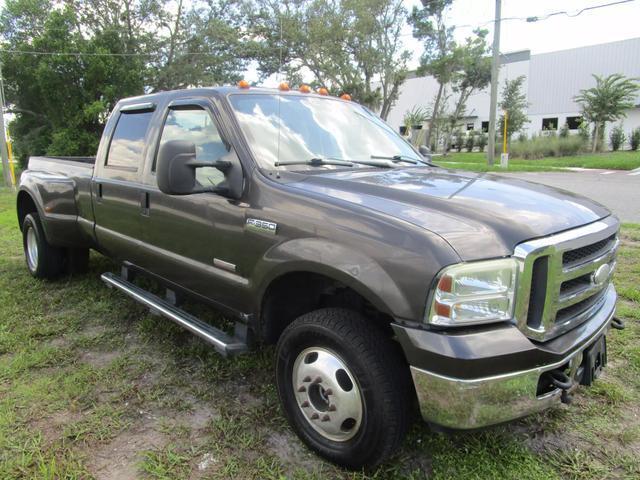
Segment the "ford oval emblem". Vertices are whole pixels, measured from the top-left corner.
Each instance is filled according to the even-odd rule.
[[[592,273],[591,279],[592,283],[598,286],[602,285],[608,280],[611,270],[610,264],[602,264],[597,270]]]

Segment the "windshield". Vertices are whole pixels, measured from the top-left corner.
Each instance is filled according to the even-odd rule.
[[[372,157],[393,157],[422,162],[423,161],[407,142],[376,116],[360,105],[330,98],[296,95],[257,94],[230,95],[230,100],[242,130],[246,136],[255,157],[261,167],[272,169],[275,165],[290,162],[305,162],[315,158],[352,161],[371,161]],[[338,165],[320,164],[320,168],[333,169],[346,167]],[[287,165],[288,169],[310,169],[304,165]],[[408,166],[399,162],[397,166]]]

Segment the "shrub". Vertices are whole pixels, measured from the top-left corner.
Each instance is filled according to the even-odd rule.
[[[563,138],[567,138],[569,136],[569,132],[570,134],[568,123],[567,125],[566,121],[560,129],[559,133],[559,137]]]
[[[474,135],[470,133],[467,137],[465,141],[465,148],[467,152],[472,152],[475,142],[475,135]]]
[[[528,138],[525,132],[520,132],[517,139],[518,142],[524,142],[528,140]]]
[[[638,127],[632,131],[629,136],[630,140],[630,144],[631,148],[633,151],[637,151],[640,146],[640,127]]]
[[[462,132],[463,131],[457,130],[455,133],[455,147],[457,152],[461,152],[465,141],[465,138]]]
[[[475,142],[480,152],[483,152],[488,142],[487,134],[486,133],[482,133],[477,136],[476,141],[477,142]]]
[[[590,128],[588,123],[584,121],[582,121],[579,126],[579,131],[578,135],[581,137],[586,144],[591,138],[591,133]]]
[[[624,131],[621,125],[618,125],[613,127],[611,131],[609,136],[610,140],[610,144],[613,151],[619,150],[621,146],[625,143],[626,137]]]
[[[527,159],[539,159],[545,157],[554,157],[575,155],[581,152],[585,148],[585,143],[581,137],[577,136],[562,137],[554,136],[534,136],[529,140],[522,142],[517,142],[512,145],[510,153],[512,157],[517,157]]]

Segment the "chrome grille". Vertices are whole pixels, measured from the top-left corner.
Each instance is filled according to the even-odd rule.
[[[520,272],[515,317],[518,327],[530,338],[542,341],[548,340],[575,327],[589,318],[601,307],[616,264],[616,254],[619,243],[617,236],[619,225],[615,218],[609,217],[603,220],[569,231],[520,244],[515,249],[514,256],[520,260]]]

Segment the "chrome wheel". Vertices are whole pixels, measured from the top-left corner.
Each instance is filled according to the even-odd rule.
[[[359,386],[343,360],[332,351],[318,347],[312,347],[304,350],[298,355],[293,366],[292,383],[298,405],[304,417],[315,430],[326,438],[335,441],[342,442],[351,439],[358,431],[361,424],[363,413],[363,404]]]
[[[27,249],[26,254],[29,267],[32,271],[36,270],[38,266],[38,255],[39,257],[37,238],[33,227],[29,226],[27,232],[27,238],[26,245]]]

